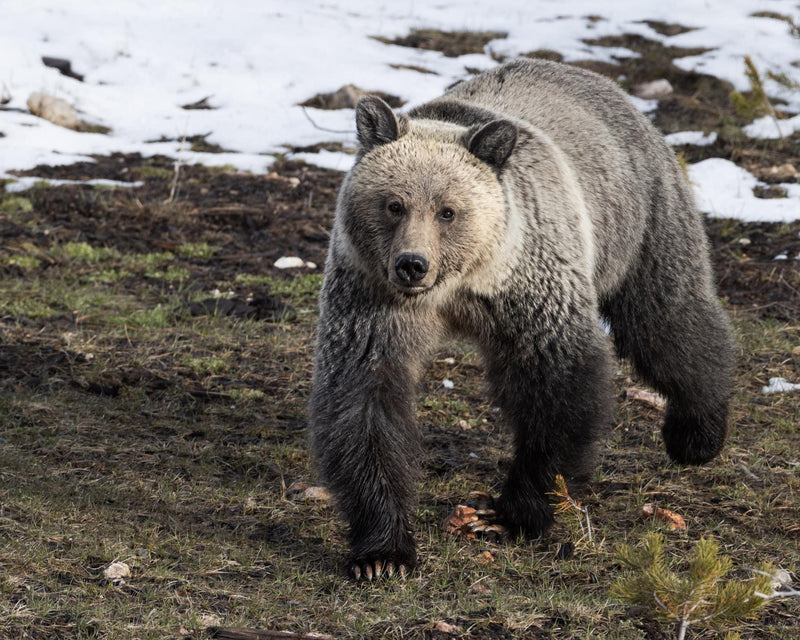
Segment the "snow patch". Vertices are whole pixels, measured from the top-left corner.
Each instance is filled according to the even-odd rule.
[[[631,32],[672,46],[705,48],[705,53],[675,59],[680,68],[711,74],[730,82],[740,91],[749,89],[743,57],[750,54],[757,68],[800,81],[800,68],[791,65],[797,56],[796,42],[784,21],[751,16],[764,8],[764,0],[681,0],[643,5],[639,0],[619,0],[599,8],[595,0],[547,2],[451,0],[445,3],[376,3],[365,0],[329,0],[324,3],[286,3],[279,0],[240,0],[233,9],[217,0],[178,0],[160,5],[157,17],[136,0],[99,3],[83,0],[7,0],[3,4],[3,22],[14,27],[0,31],[0,92],[10,100],[0,114],[0,173],[46,165],[70,164],[115,152],[168,155],[185,164],[232,165],[239,170],[262,173],[288,148],[332,142],[355,146],[353,109],[303,109],[299,104],[317,94],[352,84],[369,91],[384,91],[401,97],[409,108],[439,95],[451,84],[466,77],[465,67],[485,69],[495,66],[491,53],[514,57],[535,48],[558,51],[567,62],[588,59],[612,62],[615,55],[639,56],[626,49],[587,45],[585,40]],[[494,30],[508,33],[507,38],[491,41],[484,52],[451,58],[439,52],[382,44],[371,36],[394,38],[421,26],[445,30]],[[705,198],[704,202],[732,216],[743,210],[748,220],[798,219],[797,194],[784,201],[738,201],[725,196],[729,182],[715,183],[703,167],[693,173],[705,175],[704,192],[715,191],[725,202]],[[36,91],[66,100],[82,120],[110,127],[110,134],[79,132],[54,125],[29,113],[25,101]],[[354,163],[352,154],[325,152],[289,156],[345,172]],[[765,76],[767,93],[785,99],[782,110],[800,113],[800,91],[789,91]],[[181,141],[198,134],[230,151],[220,154],[190,152]],[[643,19],[685,23],[695,29],[669,38],[643,23]],[[42,55],[67,59],[85,81],[67,77],[42,63]],[[749,125],[748,134],[776,138],[778,129],[770,118]],[[800,115],[778,124],[784,136],[800,128]],[[630,98],[644,112],[653,111],[658,101]],[[414,65],[434,72],[427,75],[391,65]],[[181,107],[205,100],[213,108],[187,110]],[[601,14],[601,21],[587,20],[587,16]]]
[[[48,186],[77,185],[93,185],[117,188],[133,188],[143,186],[143,181],[127,182],[105,179],[76,180],[58,179],[54,179],[35,177],[18,177],[11,175],[0,174],[0,179],[10,179],[15,181],[5,185],[5,191],[9,193],[24,191],[29,189],[40,183],[46,183]]]
[[[769,378],[769,385],[762,388],[762,392],[766,394],[782,392],[788,392],[796,390],[800,390],[800,384],[790,383],[785,378],[779,377]]]
[[[718,137],[716,132],[712,132],[708,135],[701,131],[684,131],[666,135],[665,139],[667,143],[673,146],[687,145],[702,146],[707,146],[715,143]]]
[[[765,139],[776,139],[790,136],[796,131],[800,130],[800,114],[789,119],[781,120],[776,120],[771,116],[766,116],[758,119],[743,128],[743,130],[750,138]]]
[[[750,173],[732,162],[721,158],[709,158],[688,168],[690,179],[693,186],[698,209],[714,217],[735,218],[746,221],[758,221],[787,222],[800,218],[800,185],[785,183],[779,185],[787,191],[788,198],[761,199],[754,196],[753,189],[757,186],[767,186]]]

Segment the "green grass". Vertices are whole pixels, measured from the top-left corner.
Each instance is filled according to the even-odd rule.
[[[182,638],[205,639],[210,625],[331,634],[338,638],[444,638],[433,626],[441,620],[460,628],[460,637],[650,640],[658,634],[608,592],[623,572],[616,555],[620,544],[635,544],[658,526],[639,517],[648,501],[682,514],[689,525],[685,533],[666,532],[666,553],[679,563],[703,535],[714,537],[739,568],[769,562],[797,573],[799,566],[797,507],[800,501],[799,393],[763,395],[760,388],[777,375],[797,382],[800,336],[797,318],[769,319],[731,309],[740,350],[728,445],[718,460],[700,468],[678,467],[668,462],[660,437],[661,410],[623,400],[600,450],[596,476],[579,498],[589,507],[596,543],[582,541],[566,513],[545,540],[504,544],[448,538],[441,528],[447,513],[474,490],[499,491],[513,442],[485,394],[481,362],[472,345],[454,341],[440,348],[419,386],[418,417],[424,445],[413,520],[421,567],[406,580],[358,586],[340,576],[346,550],[345,527],[329,503],[287,501],[286,488],[296,481],[317,483],[309,458],[306,425],[320,274],[259,273],[259,262],[229,263],[230,247],[248,248],[248,231],[197,214],[198,203],[163,207],[164,192],[138,204],[126,190],[105,194],[89,208],[83,191],[73,188],[28,194],[37,205],[29,215],[6,215],[11,231],[0,252],[0,638]],[[209,298],[215,288],[245,300],[250,294],[279,296],[297,311],[273,323],[215,314],[191,315],[191,304]],[[800,638],[800,601],[771,602],[757,620],[737,627],[743,640]],[[51,222],[73,206],[82,211],[69,220],[94,225],[112,210],[146,229],[131,242],[122,234],[94,235]],[[754,231],[732,222],[719,224],[725,248],[739,252],[737,240]],[[116,586],[103,579],[102,570],[117,559],[130,565],[132,576]],[[632,385],[629,366],[623,362],[614,381],[617,397]],[[575,555],[560,559],[559,550],[566,541],[575,542]],[[734,270],[746,262],[741,254],[725,264]],[[784,282],[778,271],[758,286]]]
[[[176,253],[181,256],[201,260],[208,260],[219,251],[219,247],[214,247],[205,242],[200,243],[183,243],[176,248]]]
[[[797,324],[736,316],[742,361],[730,444],[717,463],[699,468],[676,468],[668,463],[659,442],[659,411],[628,402],[620,408],[618,425],[602,447],[598,476],[586,496],[598,543],[579,545],[573,558],[558,560],[558,546],[573,534],[563,516],[546,542],[502,545],[446,538],[440,527],[446,513],[471,490],[490,488],[498,479],[511,442],[483,397],[478,362],[471,350],[455,342],[439,355],[425,380],[432,391],[420,398],[420,420],[427,445],[414,521],[422,564],[408,580],[360,586],[340,578],[338,564],[346,551],[343,525],[328,504],[287,502],[283,489],[295,480],[312,480],[304,428],[314,324],[274,325],[207,316],[194,318],[176,312],[182,296],[148,284],[127,299],[119,282],[98,280],[77,289],[83,275],[68,276],[66,264],[59,280],[36,280],[11,288],[4,280],[4,313],[18,314],[34,300],[48,310],[81,302],[84,312],[108,313],[71,329],[69,351],[93,358],[49,365],[48,382],[30,387],[16,383],[0,396],[0,505],[0,637],[113,637],[164,638],[184,629],[189,637],[203,638],[208,624],[329,633],[339,637],[424,637],[441,620],[480,637],[646,638],[608,591],[621,572],[614,558],[619,543],[635,543],[655,526],[638,518],[642,504],[653,501],[685,515],[689,534],[667,534],[667,552],[681,557],[702,534],[711,534],[741,565],[767,561],[796,571],[800,554],[791,540],[800,488],[796,462],[799,395],[762,396],[759,386],[772,375],[793,376],[791,350],[798,338]],[[773,612],[800,615],[797,602],[769,605],[764,616],[739,628],[744,637],[798,638],[795,624]],[[319,276],[303,276],[281,286],[294,303],[314,314],[310,296]],[[102,569],[117,558],[131,565],[132,576],[118,587],[102,579]],[[44,343],[23,328],[5,327],[6,344]],[[90,382],[120,385],[116,397],[82,391]],[[26,370],[46,366],[40,345],[26,356]],[[455,380],[454,390],[441,390],[444,376]],[[267,279],[241,278],[240,283],[266,285]],[[128,265],[133,256],[103,258]],[[479,556],[486,550],[495,558],[486,565]]]
[[[53,253],[55,256],[66,260],[71,260],[90,263],[97,263],[109,260],[119,256],[115,250],[103,247],[94,247],[85,242],[69,242],[61,246],[54,248]]]

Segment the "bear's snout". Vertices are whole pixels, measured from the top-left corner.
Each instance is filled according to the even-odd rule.
[[[402,285],[409,286],[417,285],[427,274],[429,269],[429,263],[426,257],[417,253],[402,253],[396,258],[394,266],[396,274]]]

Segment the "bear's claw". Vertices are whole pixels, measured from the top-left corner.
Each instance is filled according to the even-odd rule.
[[[405,564],[399,564],[395,569],[395,563],[391,561],[373,560],[375,561],[357,561],[352,563],[349,568],[349,574],[357,582],[363,579],[370,582],[380,579],[382,577],[389,579],[393,578],[396,574],[401,578],[405,578],[409,571]]]

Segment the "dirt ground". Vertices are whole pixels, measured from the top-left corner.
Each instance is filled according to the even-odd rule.
[[[288,500],[286,490],[294,481],[314,482],[305,439],[305,409],[311,370],[316,301],[341,174],[288,160],[278,161],[268,176],[236,173],[227,168],[182,166],[172,201],[173,159],[119,154],[86,163],[19,172],[46,180],[104,178],[143,183],[131,189],[41,183],[28,191],[0,197],[0,638],[259,638],[256,629],[370,638],[668,638],[671,627],[651,615],[608,600],[608,589],[621,573],[613,549],[655,527],[639,518],[640,505],[650,501],[680,512],[690,524],[687,533],[669,534],[669,551],[679,557],[702,535],[714,535],[735,562],[734,578],[747,579],[746,567],[768,561],[795,573],[800,565],[800,479],[798,468],[800,394],[762,394],[771,376],[798,380],[800,356],[800,225],[706,220],[719,292],[734,320],[740,347],[730,443],[719,461],[696,470],[669,465],[659,439],[660,409],[625,396],[639,386],[624,361],[615,379],[620,404],[597,474],[586,493],[600,544],[585,546],[562,520],[545,541],[504,545],[448,539],[440,531],[444,516],[473,489],[494,489],[508,463],[509,439],[483,392],[480,361],[469,344],[452,343],[438,353],[420,389],[419,419],[427,447],[416,515],[423,565],[408,582],[365,587],[342,580],[339,563],[345,551],[342,525],[326,502]],[[727,89],[716,80],[675,71],[670,59],[684,52],[655,50],[650,68],[632,76],[632,61],[619,63],[631,79],[672,74],[677,94],[662,102],[655,119],[663,131],[707,126],[728,132],[714,147],[681,149],[692,162],[703,154],[720,155],[761,170],[798,160],[798,139],[747,144],[729,128],[743,124],[730,110]],[[743,638],[800,639],[800,611],[796,600],[771,602],[756,618],[733,627]],[[314,264],[287,272],[273,267],[276,258],[292,255]],[[132,574],[120,581],[102,574],[115,559],[127,563]],[[693,630],[694,637],[721,637],[713,627]],[[250,635],[235,636],[219,628],[250,628]],[[645,52],[653,45],[628,39]]]

